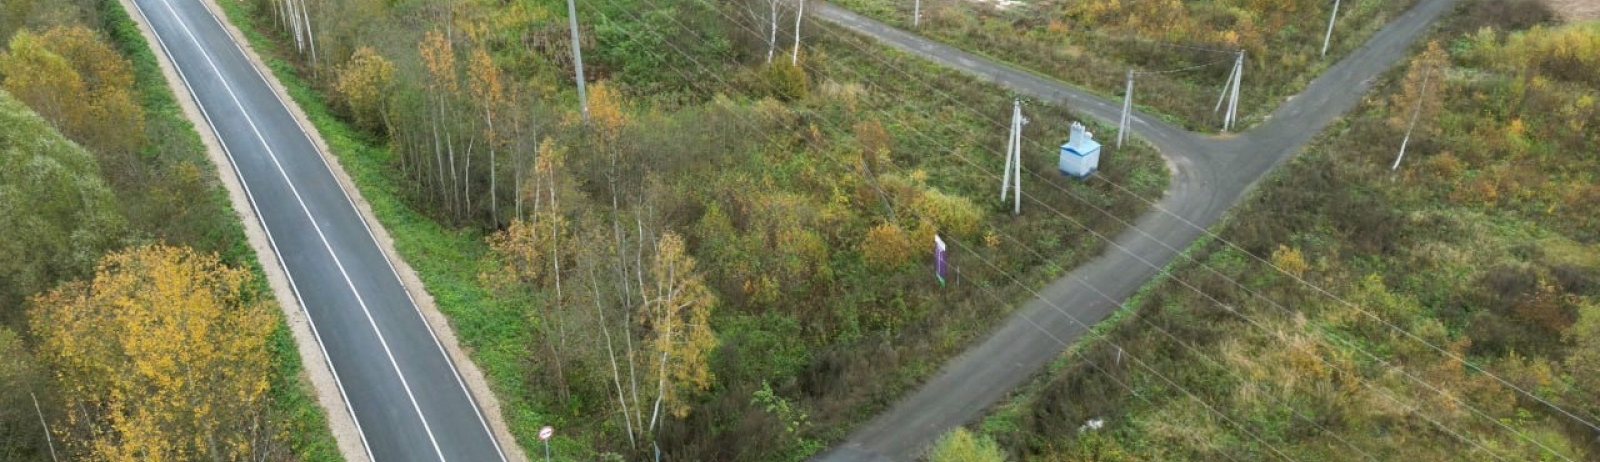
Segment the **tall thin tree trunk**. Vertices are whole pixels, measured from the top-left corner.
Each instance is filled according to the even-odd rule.
[[[798,54],[801,42],[801,32],[802,20],[804,12],[804,7],[806,0],[798,0],[798,6],[795,23],[795,34],[791,64],[793,66],[798,66]]]
[[[489,152],[490,166],[489,170],[490,182],[490,196],[491,222],[494,227],[498,227],[499,223],[497,207],[497,193],[496,184],[497,170],[496,147],[497,142],[493,122],[492,111],[486,111],[486,117],[489,130]]]
[[[433,130],[434,149],[436,161],[436,177],[432,183],[432,187],[439,196],[439,204],[448,208],[448,188],[446,182],[444,181],[446,177],[443,153],[443,147],[441,143],[440,126],[439,119],[443,117],[442,107],[443,103],[441,98],[440,105],[439,116],[434,118],[432,122]]]
[[[305,7],[302,11],[306,32],[308,46],[311,56],[311,67],[314,79],[317,75],[317,71],[318,57],[316,45],[309,7]]]
[[[776,43],[776,35],[778,24],[778,0],[767,0],[769,4],[770,18],[769,23],[768,52],[766,58],[766,64],[771,65],[774,56]]]
[[[595,278],[591,268],[590,284],[594,292],[594,302],[604,337],[613,374],[613,381],[617,392],[623,418],[630,442],[630,447],[636,446],[635,436],[632,421],[629,417],[628,406],[623,394],[621,379],[609,327],[605,324],[604,311],[598,286],[595,282]]]
[[[476,138],[469,138],[467,148],[464,153],[463,181],[461,186],[464,205],[463,211],[466,217],[470,220],[475,214],[472,205],[472,184],[470,180],[471,170],[472,151],[475,146]]]

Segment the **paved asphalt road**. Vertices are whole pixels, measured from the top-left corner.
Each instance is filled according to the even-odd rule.
[[[171,58],[232,162],[302,305],[307,311],[372,458],[379,462],[417,461],[488,462],[505,460],[468,391],[354,206],[305,132],[214,16],[199,0],[133,0],[137,11],[154,30],[161,51]]]
[[[1272,113],[1263,124],[1237,136],[1224,138],[1193,134],[1144,114],[1134,114],[1133,130],[1153,143],[1177,169],[1168,194],[1130,228],[1119,234],[1102,255],[1044,288],[1001,327],[948,364],[924,386],[860,428],[840,445],[811,458],[815,462],[878,462],[915,460],[933,440],[953,427],[972,420],[1060,354],[1064,343],[1071,343],[1109,314],[1225,213],[1255,181],[1294,154],[1337,117],[1354,107],[1374,79],[1403,57],[1411,43],[1457,0],[1425,0],[1385,27],[1360,48],[1315,79],[1305,90]],[[1120,103],[894,28],[825,2],[816,9],[818,17],[937,63],[986,79],[1039,99],[1056,102],[1108,122],[1120,118]]]

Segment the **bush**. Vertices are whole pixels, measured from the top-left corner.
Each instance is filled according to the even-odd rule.
[[[1000,450],[994,440],[988,437],[975,435],[963,428],[959,428],[942,437],[931,451],[928,458],[929,462],[1002,462],[1006,460],[1005,456]]]
[[[909,261],[912,255],[914,246],[906,232],[897,225],[892,223],[882,223],[869,230],[861,246],[864,259],[875,268],[882,270],[895,269]]]
[[[804,65],[792,65],[788,62],[774,61],[760,72],[761,81],[763,81],[765,94],[772,98],[787,102],[797,101],[805,97],[809,91],[809,78],[805,71]]]

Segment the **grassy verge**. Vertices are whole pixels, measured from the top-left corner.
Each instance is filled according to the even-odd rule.
[[[987,301],[974,286],[1006,275],[981,270],[987,265],[974,259],[958,264],[969,271],[962,283],[942,292],[911,289],[928,285],[924,271],[874,274],[851,252],[844,252],[832,264],[840,279],[860,287],[821,291],[837,294],[824,300],[783,300],[778,309],[729,305],[712,320],[722,338],[745,349],[739,354],[760,363],[718,368],[718,384],[691,422],[672,425],[695,429],[685,440],[750,440],[735,423],[752,414],[751,389],[770,379],[774,390],[810,410],[813,426],[754,452],[766,460],[789,460],[818,447],[819,442],[834,439],[931,373],[1013,308]],[[536,384],[545,383],[539,363],[530,360],[542,343],[534,316],[541,301],[526,295],[488,292],[477,276],[486,270],[488,249],[482,231],[444,227],[406,201],[416,195],[393,167],[396,154],[339,118],[293,63],[298,59],[269,34],[247,2],[222,2],[223,8],[312,121],[393,239],[401,257],[414,267],[475,363],[483,369],[503,407],[504,417],[520,442],[533,442],[536,429],[545,424],[584,429],[564,432],[555,440],[560,454],[602,452],[622,439],[592,402],[559,400]],[[838,96],[812,97],[784,109],[842,148],[814,152],[781,143],[807,126],[789,127],[761,152],[740,153],[730,170],[771,174],[774,189],[802,190],[817,170],[839,175],[851,174],[848,166],[824,165],[822,155],[840,156],[852,122],[871,118],[882,122],[894,135],[892,151],[905,176],[921,175],[940,190],[961,197],[991,198],[1001,160],[992,154],[1005,143],[1003,130],[989,130],[1010,106],[1010,93],[846,34],[819,42],[815,85],[858,96],[861,112]],[[1055,171],[1055,149],[1076,117],[1068,108],[1040,105],[1029,108],[1039,145],[1030,137],[1025,161],[1029,170],[1047,174],[1026,179],[1029,194],[1056,210],[1029,202],[1021,217],[1013,217],[985,198],[982,229],[993,229],[1043,253],[1035,254],[997,244],[967,243],[994,254],[995,264],[1035,286],[1098,254],[1104,244],[1083,232],[1077,223],[1086,223],[1102,235],[1113,235],[1124,226],[1094,209],[1099,207],[1128,222],[1144,208],[1143,202],[1100,185],[1061,178]],[[1137,144],[1106,159],[1102,173],[1145,197],[1160,197],[1168,178],[1158,154],[1146,145]],[[832,404],[827,393],[803,399],[799,376],[828,362],[831,356],[862,364],[872,386]],[[719,196],[717,168],[686,169],[685,189]],[[828,329],[805,328],[805,316],[842,318]],[[879,352],[879,344],[898,360],[874,366],[866,352]],[[871,317],[867,307],[887,312],[882,319]],[[756,105],[741,95],[735,105]]]
[[[168,136],[162,139],[160,152],[146,152],[147,156],[181,156],[177,160],[215,169],[204,155],[205,149],[194,127],[185,117],[161,70],[156,57],[136,25],[118,0],[104,0],[100,6],[104,16],[104,27],[112,41],[133,65],[136,90],[140,97],[147,125],[164,128],[153,129]],[[271,415],[278,419],[287,443],[298,460],[306,462],[334,462],[343,460],[329,431],[326,419],[302,373],[302,363],[287,325],[282,317],[277,316],[277,326],[268,343],[275,369],[270,376]],[[248,267],[258,282],[257,293],[270,298],[271,291],[266,286],[266,277],[254,252],[248,245],[239,216],[231,206],[226,192],[219,182],[212,181],[203,200],[210,203],[207,216],[194,217],[202,221],[190,224],[206,230],[195,242],[175,242],[218,253],[227,264]],[[230,176],[232,172],[218,172]]]
[[[438,224],[404,202],[403,186],[391,176],[391,159],[394,154],[334,115],[320,95],[310,88],[285,56],[286,51],[275,41],[263,34],[248,6],[242,2],[219,1],[229,21],[239,28],[321,135],[342,167],[351,177],[382,226],[394,240],[396,251],[418,274],[440,311],[448,317],[455,334],[478,367],[483,371],[502,406],[503,416],[518,441],[536,441],[538,429],[560,420],[529,397],[536,395],[524,363],[533,342],[527,338],[533,329],[523,311],[533,300],[492,295],[479,284],[478,276],[485,268],[483,255],[489,251],[482,233],[469,229],[451,229]],[[564,435],[554,440],[557,450],[565,450],[572,440]]]

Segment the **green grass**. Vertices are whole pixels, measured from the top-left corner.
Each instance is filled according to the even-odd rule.
[[[1453,460],[1490,457],[1477,444],[1512,460],[1592,460],[1593,434],[1557,410],[1499,382],[1501,378],[1577,415],[1594,412],[1592,362],[1573,359],[1597,351],[1583,326],[1600,325],[1595,294],[1600,268],[1593,223],[1600,196],[1593,172],[1596,150],[1600,136],[1567,132],[1567,128],[1600,122],[1600,111],[1590,103],[1600,96],[1600,83],[1583,74],[1562,78],[1560,62],[1533,69],[1543,83],[1526,89],[1530,109],[1517,108],[1520,53],[1566,40],[1599,36],[1600,29],[1536,29],[1522,33],[1492,13],[1495,1],[1467,2],[1431,35],[1456,42],[1440,95],[1446,107],[1434,130],[1412,140],[1412,150],[1397,173],[1388,168],[1404,131],[1387,122],[1396,110],[1385,102],[1403,86],[1398,71],[1385,77],[1361,107],[1318,137],[1304,153],[1272,174],[1216,230],[1221,239],[1199,241],[1186,252],[1196,260],[1173,264],[1173,276],[1147,283],[1124,322],[1087,337],[1042,376],[984,420],[981,428],[1025,460],[1258,460],[1278,458],[1277,450],[1296,460],[1361,460],[1365,451],[1380,460]],[[1285,248],[1303,253],[1305,284],[1255,259],[1278,262]],[[1107,368],[1116,345],[1141,363]],[[1108,422],[1100,432],[1076,431],[1085,420],[1098,417]],[[1466,368],[1432,348],[1446,349],[1476,366]],[[1485,136],[1509,125],[1521,126],[1525,133]]]
[[[309,383],[303,380],[302,363],[284,318],[280,314],[268,344],[275,369],[270,375],[269,394],[272,403],[269,412],[274,418],[281,418],[286,442],[299,461],[306,462],[337,462],[343,459],[331,434],[323,410],[318,404]],[[165,155],[188,155],[185,160],[209,167],[223,176],[233,173],[217,170],[203,154],[205,149],[193,125],[186,119],[159,66],[158,61],[137,27],[118,0],[104,0],[100,8],[104,13],[105,28],[113,42],[133,65],[136,89],[141,99],[147,124],[173,127],[166,132],[174,136],[159,141],[165,144]],[[215,203],[215,214],[207,218],[215,222],[206,225],[209,232],[198,242],[181,243],[217,252],[227,264],[247,266],[256,279],[258,294],[271,299],[264,271],[245,237],[240,217],[230,204],[227,194],[219,182],[212,182],[206,200]]]
[[[457,338],[476,365],[483,371],[501,405],[504,418],[519,442],[537,441],[537,430],[543,426],[562,422],[560,415],[542,408],[527,398],[534,395],[524,364],[530,352],[528,335],[534,330],[522,312],[533,300],[493,296],[477,282],[488,247],[480,231],[445,228],[404,203],[402,187],[390,175],[392,153],[333,114],[319,94],[315,93],[284,58],[285,50],[263,34],[243,2],[221,2],[228,19],[246,35],[248,40],[328,144],[332,154],[352,179],[380,223],[393,239],[398,255],[416,271],[441,312],[446,315]],[[564,435],[556,437],[553,446],[561,451],[574,443]]]
[[[1069,109],[1041,104],[1029,110],[1046,151],[1029,141],[1026,163],[1046,178],[1028,178],[1029,193],[1063,211],[1065,217],[1035,204],[1027,204],[1021,218],[1002,213],[990,199],[1001,159],[992,155],[1003,142],[1003,131],[987,130],[1009,108],[1010,94],[905,54],[884,50],[855,37],[820,41],[817,73],[843,84],[872,80],[862,98],[863,114],[827,98],[811,98],[787,110],[823,131],[843,152],[848,128],[856,119],[880,119],[894,134],[895,163],[927,173],[929,184],[949,193],[971,198],[984,209],[983,229],[997,229],[1032,246],[1051,249],[1041,256],[1019,251],[1002,252],[998,265],[1015,271],[1025,285],[1039,285],[1099,253],[1104,243],[1079,232],[1072,220],[1086,222],[1101,234],[1112,235],[1124,226],[1072,198],[1074,194],[1127,220],[1146,206],[1104,185],[1065,179],[1054,173],[1054,145],[1065,137],[1067,124],[1078,119]],[[706,399],[740,409],[750,408],[750,395],[741,391],[768,377],[781,397],[801,402],[817,425],[764,450],[769,459],[781,459],[836,438],[926,376],[1013,308],[1011,303],[994,303],[976,292],[985,264],[970,260],[969,280],[944,292],[863,287],[816,304],[849,320],[835,331],[817,332],[796,318],[811,310],[783,311],[809,302],[789,299],[781,309],[729,306],[713,321],[723,339],[734,339],[763,364],[716,372],[721,381]],[[444,227],[408,202],[414,195],[393,169],[396,153],[341,120],[293,63],[299,59],[266,32],[249,3],[225,1],[223,8],[308,116],[394,240],[399,256],[414,267],[474,362],[486,373],[517,441],[533,445],[536,429],[546,424],[575,429],[556,438],[558,454],[597,452],[620,436],[605,429],[610,416],[596,416],[593,404],[560,402],[551,391],[535,387],[543,381],[530,360],[542,342],[532,317],[540,300],[526,295],[491,293],[478,281],[489,251],[481,231]],[[846,352],[888,337],[902,361],[873,371],[875,391],[852,397],[853,407],[823,413],[816,408],[819,400],[798,398],[794,379],[826,351]],[[1168,178],[1158,154],[1146,144],[1137,143],[1107,159],[1102,173],[1149,198],[1160,197]],[[739,157],[738,171],[761,171],[780,187],[802,191],[819,169],[826,176],[849,168],[799,156],[751,155]],[[883,276],[867,272],[859,261],[835,261],[839,279],[856,284]],[[927,283],[924,272],[896,271],[883,287]],[[719,415],[700,432],[708,436],[733,431],[735,415]],[[718,172],[689,171],[686,189],[707,187]],[[854,303],[884,307],[892,319],[874,319],[857,313]],[[1003,291],[1010,300],[1027,300],[1025,291]],[[806,151],[775,141],[775,152]],[[837,156],[837,152],[812,152],[813,156]],[[754,103],[736,96],[739,106]],[[1093,123],[1102,134],[1112,131]]]
[[[1230,30],[1223,25],[1234,12],[1259,19],[1269,16],[1270,11],[1252,11],[1233,0],[1203,0],[1182,2],[1193,17],[1212,18],[1201,30],[1176,32],[1169,23],[1159,33],[1124,30],[1132,27],[1114,13],[1100,23],[1082,23],[1068,14],[1063,0],[1029,0],[1007,9],[994,9],[980,0],[924,1],[920,27],[911,27],[911,2],[892,0],[841,0],[838,4],[866,16],[927,37],[1050,78],[1098,93],[1107,98],[1121,98],[1127,70],[1163,71],[1225,61],[1192,71],[1139,77],[1135,92],[1140,109],[1195,131],[1216,131],[1221,120],[1212,111],[1230,67],[1232,55],[1180,48],[1184,46],[1229,50],[1242,48],[1206,37],[1213,29]],[[1263,45],[1244,46],[1249,52],[1240,108],[1241,128],[1257,122],[1344,54],[1360,46],[1371,35],[1415,1],[1346,1],[1340,13],[1339,25],[1327,57],[1319,57],[1326,17],[1327,2],[1293,1],[1301,10],[1291,14],[1290,24],[1275,31],[1263,31],[1268,39]]]

